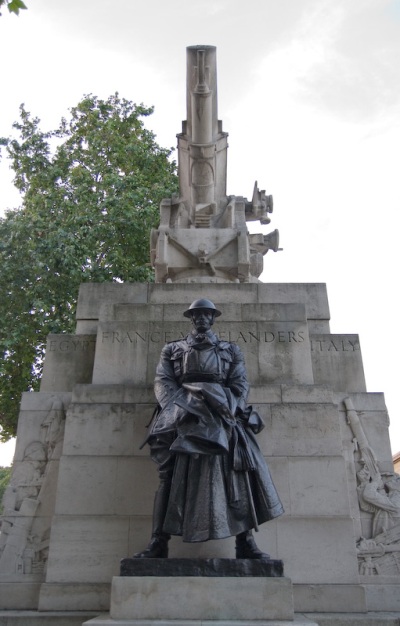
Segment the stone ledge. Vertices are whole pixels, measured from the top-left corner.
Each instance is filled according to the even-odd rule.
[[[344,412],[344,407],[342,403],[345,398],[350,397],[356,411],[372,411],[387,412],[387,408],[385,402],[384,392],[334,392],[334,400],[339,406],[340,410]]]
[[[108,613],[101,614],[92,612],[61,611],[53,612],[25,611],[0,611],[0,626],[107,626],[118,626],[118,621],[112,619]],[[400,613],[384,612],[376,612],[374,613],[353,614],[341,613],[309,613],[303,614],[295,613],[293,621],[269,620],[257,620],[253,626],[400,626]],[[202,620],[186,620],[183,626],[252,626],[250,621]],[[119,624],[126,626],[182,626],[182,620],[125,620]]]
[[[38,611],[42,614],[46,615],[55,612],[64,612],[67,616],[69,613],[84,612],[90,613],[93,615],[108,611],[110,607],[110,582],[104,583],[88,583],[84,582],[78,583],[43,583],[41,587],[39,600]]]
[[[222,558],[200,559],[183,558],[153,559],[123,558],[121,562],[120,576],[164,576],[168,577],[175,576],[232,577],[283,577],[283,564],[282,560],[262,559],[236,559]]]
[[[121,577],[113,577],[111,596],[110,616],[115,620],[180,620],[185,625],[192,620],[231,620],[240,621],[247,620],[249,624],[254,620],[294,620],[292,585],[290,579],[282,577],[240,577],[168,576],[141,576]]]
[[[208,284],[176,284],[120,283],[84,283],[80,286],[77,310],[77,320],[98,319],[100,307],[106,301],[112,303],[139,303],[166,304],[186,303],[200,297],[207,297],[217,301],[221,304],[234,302],[253,303],[296,303],[300,302],[306,304],[309,319],[326,320],[330,318],[327,292],[325,283],[298,283]]]
[[[79,384],[74,387],[72,399],[72,403],[87,404],[91,404],[95,403],[102,404],[115,404],[119,403],[126,404],[152,404],[157,405],[154,394],[153,385],[148,385],[138,386],[123,384]]]
[[[87,620],[98,619],[98,612],[92,611],[71,611],[65,612],[53,611],[49,612],[35,611],[13,610],[11,611],[0,611],[0,626],[82,626],[82,623],[88,623]]]
[[[319,626],[400,626],[400,613],[384,612],[373,612],[369,613],[305,613],[304,616],[312,620]]]
[[[83,624],[82,626],[173,626],[250,626],[254,623],[254,626],[319,626],[316,622],[311,620],[304,616],[295,616],[293,620],[258,620],[254,621],[248,620],[244,621],[240,620],[186,620],[183,622],[180,620],[126,620],[121,621],[112,619],[109,614],[104,616],[100,616]]]

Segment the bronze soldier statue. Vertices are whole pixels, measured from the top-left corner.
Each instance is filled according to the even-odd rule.
[[[159,406],[146,440],[150,446],[152,459],[157,463],[160,481],[154,504],[152,537],[146,549],[135,554],[134,558],[168,558],[168,542],[171,535],[179,535],[189,543],[236,536],[236,558],[262,559],[270,557],[258,549],[251,531],[261,523],[282,515],[283,508],[269,472],[267,465],[254,437],[264,426],[261,418],[247,403],[249,388],[242,352],[236,344],[220,340],[211,329],[215,318],[222,314],[209,299],[198,299],[183,314],[192,320],[193,330],[184,339],[168,343],[162,351],[155,378],[155,393]]]

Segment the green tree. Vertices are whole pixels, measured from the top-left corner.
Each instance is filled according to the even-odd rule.
[[[3,509],[2,502],[5,490],[9,483],[11,476],[11,467],[4,467],[0,466],[0,516],[3,512]]]
[[[2,6],[6,5],[10,13],[14,13],[18,15],[20,10],[23,9],[28,9],[22,0],[0,0],[0,16],[1,14],[1,10]]]
[[[175,162],[170,161],[171,150],[161,148],[156,142],[154,134],[145,128],[143,118],[152,114],[152,109],[127,101],[116,94],[105,101],[91,95],[84,97],[55,131],[44,132],[39,128],[40,120],[31,116],[22,105],[20,109],[20,120],[13,125],[19,136],[0,140],[11,161],[15,184],[23,197],[20,209],[6,212],[0,223],[0,412],[1,438],[6,440],[15,434],[20,396],[23,391],[36,390],[40,380],[46,337],[49,332],[73,332],[77,294],[80,283],[88,281],[153,281],[153,272],[149,264],[149,231],[157,225],[160,200],[178,190]]]

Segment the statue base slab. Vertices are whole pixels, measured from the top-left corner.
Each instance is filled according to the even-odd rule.
[[[93,619],[83,623],[82,626],[180,626],[184,623],[185,626],[252,626],[253,623],[256,626],[319,626],[318,622],[316,622],[302,615],[295,617],[294,620],[252,620],[227,620],[223,619],[219,620],[186,620],[183,622],[180,620],[138,620],[134,619],[124,620],[117,620],[113,619],[108,615],[104,615]],[[330,622],[328,626],[337,626],[332,624]],[[387,626],[392,626],[392,623],[388,623]],[[387,622],[381,622],[386,625]]]
[[[245,621],[249,623],[254,620],[282,620],[292,621],[294,616],[292,584],[290,579],[283,577],[274,577],[186,576],[131,576],[127,577],[114,577],[112,583],[110,617],[115,620],[180,620],[187,624],[192,620],[226,620]]]
[[[100,614],[92,611],[17,611],[18,610],[8,611],[0,610],[0,626],[7,626],[251,626],[252,622],[248,620],[184,620],[140,620],[132,619],[120,621],[112,619],[109,613],[104,612]],[[384,612],[380,611],[367,613],[326,613],[294,613],[294,620],[257,620],[253,626],[378,626],[399,626],[400,612]]]
[[[293,621],[283,620],[257,620],[253,626],[378,626],[398,626],[399,613],[380,613],[359,614],[341,613],[319,613],[295,614]],[[121,621],[113,620],[108,613],[83,623],[84,626],[182,626],[182,621],[178,620],[165,620],[161,621],[145,620],[137,620],[133,619]],[[243,621],[227,620],[200,620],[185,620],[184,626],[250,626],[253,622],[248,620]]]
[[[283,564],[282,560],[262,559],[240,559],[218,558],[202,559],[180,558],[157,559],[135,558],[125,558],[121,560],[120,576],[180,576],[231,577],[283,577]]]

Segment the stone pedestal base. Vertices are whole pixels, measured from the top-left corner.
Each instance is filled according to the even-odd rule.
[[[114,620],[108,614],[83,623],[83,626],[250,626],[254,623],[254,626],[319,626],[319,624],[311,618],[301,615],[294,617],[294,620],[257,620],[253,622],[253,620],[247,620],[243,621],[219,619],[217,620],[186,620],[183,622],[180,620],[138,620],[134,619],[130,620]],[[381,623],[385,626],[398,626],[395,622]],[[333,622],[328,626],[344,626],[344,623],[337,624]],[[353,626],[364,626],[364,624],[356,624]]]
[[[114,577],[112,583],[110,617],[115,620],[135,620],[132,625],[140,620],[181,620],[187,625],[189,621],[206,620],[244,621],[248,624],[255,620],[294,620],[292,584],[288,578],[239,577],[169,576],[165,577],[155,576],[132,576],[128,577]]]
[[[216,577],[283,577],[284,573],[284,568],[282,560],[266,559],[244,559],[212,558],[207,559],[175,558],[123,558],[120,564],[120,576],[140,577],[144,576],[175,577],[191,576]]]

